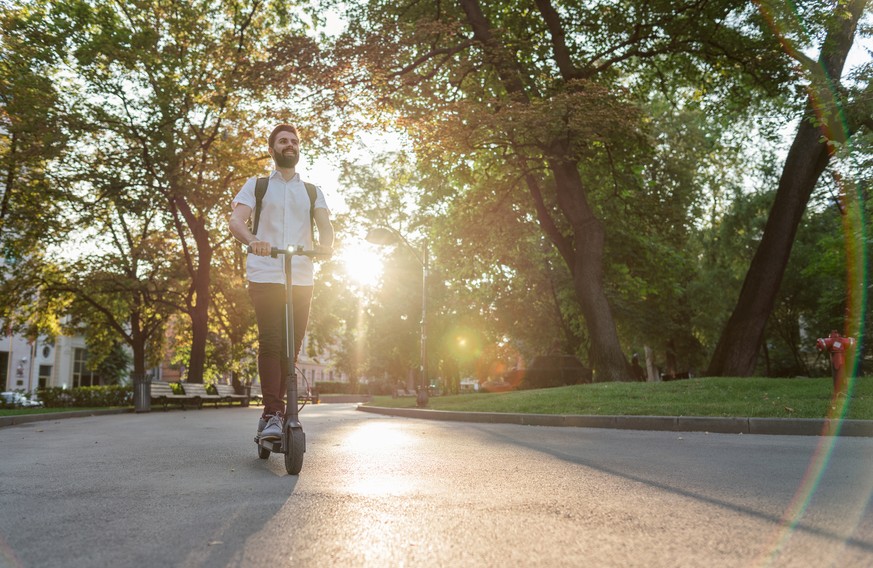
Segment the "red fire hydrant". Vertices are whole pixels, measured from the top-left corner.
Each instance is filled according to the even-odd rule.
[[[817,339],[816,346],[819,351],[827,351],[830,355],[834,389],[834,395],[847,393],[845,377],[845,361],[847,349],[851,349],[855,344],[855,339],[848,337],[843,337],[835,330],[830,333],[829,337]]]

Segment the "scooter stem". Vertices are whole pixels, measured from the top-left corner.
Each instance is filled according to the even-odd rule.
[[[284,258],[286,293],[286,316],[285,320],[286,328],[286,353],[289,363],[289,369],[286,386],[287,396],[285,418],[286,423],[298,424],[299,420],[298,413],[298,392],[296,366],[293,303],[292,276],[292,264],[293,256],[285,253]]]

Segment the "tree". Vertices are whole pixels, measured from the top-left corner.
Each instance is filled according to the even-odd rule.
[[[608,233],[602,214],[603,197],[614,187],[629,192],[644,191],[634,173],[640,149],[646,146],[645,120],[634,100],[620,84],[633,83],[647,66],[673,69],[686,85],[707,74],[725,78],[722,87],[759,81],[771,86],[786,74],[773,36],[759,33],[763,23],[754,10],[731,2],[657,2],[627,3],[620,8],[610,1],[556,6],[550,2],[482,4],[477,0],[460,0],[456,9],[446,3],[388,2],[373,0],[355,16],[351,32],[360,40],[353,46],[362,64],[354,70],[371,70],[377,102],[394,108],[419,142],[420,158],[437,164],[440,177],[428,187],[448,200],[464,194],[466,180],[456,173],[475,163],[475,175],[484,180],[515,177],[540,226],[569,271],[590,343],[590,357],[598,380],[628,380],[633,376],[623,350],[603,277]],[[458,184],[454,192],[439,189],[449,179]],[[719,80],[706,82],[715,90]],[[520,194],[510,197],[521,204]],[[386,43],[385,37],[400,38]]]
[[[759,245],[748,271],[736,305],[722,333],[710,362],[707,374],[717,376],[748,376],[754,373],[756,360],[768,318],[772,312],[800,222],[813,190],[829,163],[834,151],[834,144],[844,144],[851,133],[842,129],[840,119],[841,98],[838,94],[839,81],[847,55],[853,43],[857,25],[868,0],[853,0],[839,6],[830,19],[818,60],[812,62],[797,49],[792,49],[792,55],[800,61],[811,77],[808,102],[793,142],[785,160],[772,208]]]
[[[47,301],[45,291],[41,286],[43,271],[53,272],[57,267],[44,264],[47,246],[63,242],[70,230],[62,214],[63,192],[51,173],[50,165],[54,159],[62,159],[74,139],[70,127],[75,121],[75,115],[60,95],[52,78],[60,60],[58,53],[59,37],[39,32],[44,11],[37,6],[20,9],[9,6],[0,11],[0,192],[0,251],[3,267],[0,277],[0,313],[6,329],[14,329],[32,337],[42,334],[52,336],[60,332],[58,312],[46,313],[37,310],[37,297]],[[59,311],[64,305],[64,300],[52,302],[52,308]]]
[[[57,38],[49,36],[37,42],[34,33],[43,14],[40,9],[18,10],[10,8],[0,12],[0,29],[2,33],[0,47],[0,187],[2,191],[0,202],[0,232],[7,254],[20,258],[29,251],[21,249],[28,243],[34,243],[38,235],[50,229],[44,224],[56,218],[49,213],[57,211],[59,191],[48,179],[46,165],[63,154],[68,145],[69,130],[65,128],[74,117],[62,102],[52,78],[53,70],[59,60],[56,52],[59,43]]]
[[[61,270],[45,280],[45,288],[49,298],[59,295],[71,298],[67,314],[71,316],[71,331],[85,335],[94,364],[99,364],[112,353],[120,339],[132,350],[133,375],[144,378],[147,369],[160,362],[163,333],[167,319],[175,310],[162,299],[173,292],[177,282],[169,273],[167,259],[161,257],[162,252],[170,248],[171,235],[153,229],[154,214],[133,215],[122,209],[119,203],[106,196],[103,201],[92,205],[90,220],[107,235],[114,248],[113,252],[105,251],[61,264]]]
[[[341,359],[353,377],[359,373],[396,380],[406,377],[409,370],[420,367],[420,337],[422,266],[409,247],[401,246],[386,251],[385,273],[378,288],[366,294],[359,292],[353,302],[343,301],[351,292],[334,279],[328,280],[333,298],[330,302],[344,322]],[[347,161],[343,163],[341,182],[349,188],[344,197],[354,214],[337,218],[338,234],[366,233],[374,227],[385,226],[394,228],[415,244],[428,233],[424,219],[412,212],[409,197],[418,180],[414,166],[407,155],[400,153],[389,153],[376,156],[372,164],[367,165]],[[317,316],[314,328],[316,337],[320,337],[318,321],[322,316]],[[319,301],[322,297],[318,286],[317,291]],[[321,313],[329,312],[322,305]],[[338,247],[344,247],[341,239]]]
[[[69,84],[80,87],[83,111],[93,132],[100,132],[76,157],[81,172],[95,159],[118,158],[118,175],[126,184],[146,189],[149,200],[142,204],[160,208],[160,229],[177,235],[168,256],[175,256],[176,277],[188,287],[179,294],[169,298],[187,315],[192,326],[188,380],[201,383],[205,365],[212,287],[212,268],[218,234],[226,234],[224,214],[231,196],[247,176],[257,172],[257,158],[265,156],[264,137],[251,134],[270,114],[270,106],[257,107],[259,101],[269,102],[313,53],[309,39],[289,32],[292,22],[285,8],[258,0],[245,6],[230,0],[205,0],[171,4],[147,0],[130,3],[66,1],[52,3],[48,18],[51,26],[63,31],[71,70],[77,79]]]

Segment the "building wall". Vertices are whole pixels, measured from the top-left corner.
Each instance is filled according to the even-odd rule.
[[[54,343],[42,337],[33,342],[28,341],[25,337],[17,335],[6,335],[0,342],[0,357],[5,358],[5,381],[0,381],[0,385],[5,390],[18,390],[33,391],[39,387],[41,376],[45,386],[58,386],[57,373],[57,349]]]
[[[348,375],[339,371],[334,369],[332,365],[332,354],[329,349],[322,353],[316,358],[310,358],[306,354],[309,338],[308,333],[304,339],[297,365],[301,374],[305,376],[305,381],[300,380],[300,383],[308,383],[310,387],[314,388],[316,382],[339,382],[348,383],[349,379]]]
[[[73,372],[75,352],[77,348],[86,349],[84,338],[80,336],[71,337],[62,336],[53,341],[41,336],[34,342],[28,341],[25,337],[17,335],[5,335],[0,346],[0,358],[6,357],[6,381],[0,381],[3,390],[21,390],[32,392],[41,386],[71,388],[73,384]]]

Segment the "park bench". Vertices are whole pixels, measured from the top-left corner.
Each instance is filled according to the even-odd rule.
[[[194,398],[186,394],[176,394],[173,389],[170,383],[162,381],[154,381],[150,383],[150,399],[152,404],[161,404],[166,412],[169,404],[178,404],[185,410],[185,403],[190,401],[194,402]]]
[[[403,397],[417,397],[415,390],[408,390],[404,388],[395,389],[395,394],[394,398]]]
[[[319,404],[320,400],[319,394],[316,389],[308,388],[298,393],[298,400],[300,401],[309,402],[313,404]]]
[[[217,407],[220,402],[222,402],[222,397],[216,394],[212,394],[208,393],[205,386],[199,383],[182,383],[186,394],[194,399],[198,406],[198,408],[202,408],[204,402],[212,402]]]
[[[235,402],[239,402],[241,406],[245,406],[249,397],[243,394],[237,394],[233,386],[225,384],[214,384],[217,394],[221,397],[222,401],[231,404]]]
[[[250,402],[256,405],[260,405],[263,404],[263,396],[260,383],[256,384],[252,384],[249,386],[250,398]]]

